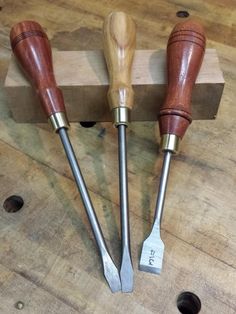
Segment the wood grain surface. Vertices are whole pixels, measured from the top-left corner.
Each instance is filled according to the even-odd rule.
[[[57,86],[55,79],[52,60],[52,53],[49,41],[46,34],[42,28],[37,22],[31,21],[23,21],[13,26],[10,33],[10,39],[12,50],[21,67],[27,78],[34,87],[38,98],[39,98],[44,111],[47,118],[56,113],[61,112],[65,113],[65,108],[63,96],[61,91]]]
[[[103,46],[107,67],[109,74],[109,81],[108,100],[111,110],[120,107],[125,107],[131,110],[134,104],[134,94],[131,83],[131,77],[136,44],[136,26],[132,18],[128,15],[122,12],[115,12],[108,15],[105,20],[103,26]]]
[[[167,45],[167,78],[168,84],[165,99],[160,111],[159,120],[160,134],[175,134],[182,139],[188,127],[192,121],[191,109],[192,105],[192,92],[195,85],[198,74],[200,70],[205,52],[206,43],[204,30],[201,24],[192,20],[189,20],[179,23],[174,27],[169,37]]]
[[[112,120],[112,115],[107,101],[108,81],[108,76],[106,64],[102,50],[80,51],[57,51],[53,50],[53,61],[56,81],[63,93],[68,116],[71,122],[86,121],[91,121],[108,122]],[[132,70],[132,86],[134,90],[134,106],[131,112],[131,121],[156,121],[159,111],[159,107],[163,103],[165,95],[166,75],[165,67],[166,61],[166,54],[164,49],[160,50],[136,50]],[[216,49],[207,49],[204,58],[193,92],[192,99],[192,109],[193,119],[214,119],[217,114],[224,87],[224,79],[220,67]],[[7,102],[14,120],[21,123],[40,123],[46,121],[45,115],[40,105],[39,100],[13,56],[10,61],[4,84]]]
[[[8,213],[1,206],[0,217],[0,313],[54,314],[75,313],[149,313],[177,314],[176,299],[180,292],[188,290],[196,293],[201,300],[203,314],[221,313],[228,314],[236,313],[236,125],[236,90],[236,5],[234,0],[164,1],[123,1],[67,0],[47,1],[26,0],[22,1],[2,0],[0,4],[0,76],[1,82],[0,105],[0,188],[1,204],[12,194],[20,195],[24,200],[24,206],[17,213]],[[102,276],[100,261],[83,207],[58,137],[45,125],[17,124],[11,117],[2,88],[11,55],[9,33],[12,26],[19,21],[28,19],[37,21],[44,26],[54,48],[60,50],[79,50],[102,49],[102,28],[104,17],[113,10],[121,10],[131,15],[137,25],[137,49],[165,49],[168,37],[173,27],[181,19],[175,16],[177,11],[184,10],[201,22],[206,30],[207,48],[216,48],[226,82],[224,93],[217,119],[210,121],[193,121],[181,145],[181,151],[172,164],[162,227],[162,235],[166,248],[162,276],[155,276],[137,270],[141,244],[150,229],[156,196],[162,158],[158,151],[159,138],[155,138],[155,122],[133,122],[128,131],[128,158],[132,251],[135,274],[135,288],[132,294],[111,294]],[[110,123],[99,123],[87,130],[75,122],[70,133],[74,147],[111,252],[118,265],[120,248],[118,194],[117,133]],[[18,301],[24,302],[24,309],[20,311],[14,307]]]

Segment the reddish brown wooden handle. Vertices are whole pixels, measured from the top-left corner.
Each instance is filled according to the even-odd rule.
[[[203,28],[198,22],[188,21],[177,24],[170,35],[167,47],[167,64],[168,84],[166,97],[163,105],[161,108],[159,116],[159,126],[161,135],[168,134],[174,134],[181,138],[183,137],[187,128],[192,121],[190,104],[192,91],[194,85],[203,59],[205,48],[205,37]]]
[[[24,21],[17,24],[11,29],[10,38],[12,49],[17,59],[23,68],[39,96],[44,110],[48,118],[49,117],[58,112],[65,112],[65,109],[63,97],[61,90],[57,87],[53,71],[52,58],[52,54],[50,44],[46,34],[38,23],[31,21]]]

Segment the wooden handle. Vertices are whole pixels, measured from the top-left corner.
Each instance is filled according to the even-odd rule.
[[[59,112],[65,113],[65,109],[63,97],[61,90],[57,87],[53,71],[52,58],[52,54],[50,44],[46,34],[38,23],[31,21],[24,21],[17,24],[11,29],[10,38],[12,49],[17,59],[23,68],[24,71],[30,80],[40,98],[44,110],[48,118],[52,115]]]
[[[190,106],[192,90],[196,80],[203,58],[205,50],[205,37],[203,27],[195,21],[188,21],[177,24],[170,35],[167,47],[167,64],[168,84],[166,97],[163,105],[161,108],[159,116],[159,126],[161,135],[168,134],[173,134],[181,138],[183,137],[188,127],[192,120]]]
[[[135,50],[136,34],[136,27],[134,22],[131,17],[122,12],[114,12],[109,14],[105,20],[103,29],[104,41],[104,51],[110,79],[110,87],[108,93],[108,99],[111,110],[118,107],[126,107],[132,110],[134,96],[131,84],[131,71],[133,58]]]

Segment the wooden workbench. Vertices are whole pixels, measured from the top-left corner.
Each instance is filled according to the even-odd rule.
[[[155,136],[155,124],[151,122],[132,123],[128,132],[129,181],[131,232],[133,261],[135,272],[135,288],[133,294],[125,295],[120,293],[112,295],[103,277],[99,258],[87,218],[59,140],[47,125],[18,124],[14,122],[6,105],[6,97],[1,89],[0,102],[0,197],[2,205],[7,197],[16,194],[24,198],[24,206],[17,213],[8,213],[1,207],[0,216],[0,314],[20,313],[16,306],[18,301],[25,303],[21,313],[31,314],[98,313],[147,313],[170,314],[178,313],[175,300],[182,291],[193,291],[201,300],[203,314],[227,314],[236,313],[236,108],[236,24],[236,4],[234,0],[216,1],[142,1],[68,0],[48,1],[27,0],[23,1],[1,0],[0,63],[1,87],[5,78],[11,53],[8,36],[12,25],[20,20],[34,19],[46,28],[53,47],[59,50],[102,49],[102,36],[101,29],[104,17],[112,10],[122,10],[132,15],[138,26],[137,49],[164,49],[168,35],[173,27],[180,19],[175,16],[178,10],[187,10],[192,17],[197,17],[206,28],[208,40],[207,47],[217,49],[226,82],[224,94],[216,121],[193,121],[181,147],[181,153],[173,160],[162,227],[162,236],[166,246],[163,271],[160,277],[138,271],[137,267],[142,242],[149,231],[152,220],[162,156],[158,152],[157,140]],[[117,149],[117,133],[110,123],[99,124],[87,130],[75,122],[70,131],[73,144],[112,255],[118,265],[120,254],[119,213]]]

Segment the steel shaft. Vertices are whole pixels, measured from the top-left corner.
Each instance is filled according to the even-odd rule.
[[[158,223],[160,225],[161,223],[164,206],[165,199],[167,186],[169,173],[170,166],[172,154],[172,152],[168,151],[167,150],[164,154],[161,176],[160,180],[158,193],[155,210],[154,219],[154,224],[155,222]]]
[[[102,231],[100,226],[94,209],[91,200],[83,177],[72,146],[69,137],[65,128],[60,128],[58,132],[65,151],[75,180],[83,202],[89,221],[91,225],[94,236],[95,237],[99,252],[103,263],[104,275],[113,293],[121,289],[120,280],[117,268],[112,260],[107,248]]]
[[[119,179],[120,201],[120,214],[121,226],[122,248],[122,256],[120,274],[122,290],[124,292],[131,292],[133,289],[133,271],[131,255],[130,248],[129,216],[128,195],[128,189],[127,166],[127,158],[126,135],[126,125],[122,124],[118,126],[118,135],[119,157]]]
[[[151,231],[149,235],[143,244],[139,267],[140,270],[157,274],[160,274],[162,267],[164,251],[164,244],[161,238],[161,223],[164,206],[166,192],[168,179],[170,164],[172,155],[172,151],[165,151],[162,168],[161,176],[159,184],[159,189],[156,204],[154,219]]]

